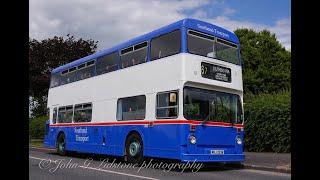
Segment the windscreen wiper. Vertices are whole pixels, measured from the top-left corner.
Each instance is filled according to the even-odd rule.
[[[208,116],[203,120],[201,124],[203,125],[204,124],[209,120],[210,114],[208,114]]]

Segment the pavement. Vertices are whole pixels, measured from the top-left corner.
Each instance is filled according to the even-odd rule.
[[[275,153],[249,152],[245,152],[245,160],[244,167],[246,168],[263,170],[272,171],[278,172],[291,173],[291,154],[289,153]]]
[[[161,179],[215,179],[284,179],[291,179],[291,161],[290,154],[258,153],[246,153],[246,161],[243,167],[232,167],[221,164],[208,164],[191,166],[189,169],[184,166],[180,166],[178,162],[167,160],[147,159],[145,164],[139,167],[129,166],[120,158],[112,157],[111,156],[74,153],[67,156],[60,156],[51,149],[30,147],[29,150],[29,179],[75,179],[79,180],[86,179],[150,179],[154,180]],[[178,164],[175,168],[169,169],[170,165],[174,164]],[[163,165],[164,164],[168,165],[166,169]]]

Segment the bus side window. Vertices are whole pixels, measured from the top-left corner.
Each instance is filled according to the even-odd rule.
[[[156,115],[157,119],[166,118],[177,118],[178,114],[178,91],[172,91],[168,92],[162,92],[157,94],[156,105]]]
[[[69,72],[68,75],[68,81],[69,83],[77,81],[76,80],[76,67],[73,67],[69,69],[68,72]]]
[[[61,123],[70,123],[72,122],[73,112],[73,106],[67,106],[63,107],[60,107],[59,109],[58,118],[58,122]]]
[[[53,115],[52,122],[54,125],[56,123],[57,115],[57,108],[55,107],[53,111]]]
[[[94,60],[87,62],[85,66],[84,64],[78,66],[78,70],[76,72],[76,80],[80,80],[92,77],[95,75],[95,65]]]
[[[67,76],[68,70],[65,70],[61,72],[60,75],[60,85],[68,84],[67,83]]]
[[[59,107],[58,112],[58,120],[57,118],[58,122],[57,120],[58,123],[63,123],[64,119],[65,107]]]
[[[130,97],[122,98],[118,99],[117,106],[117,120],[141,120],[145,119],[146,105],[146,97],[145,95],[141,95],[139,96]]]
[[[162,35],[151,40],[151,56],[150,61],[165,57],[173,55],[179,53],[181,48],[181,35],[180,30],[175,30],[171,32],[163,35]]]
[[[121,56],[122,68],[124,68],[147,62],[146,61],[146,58],[148,49],[147,48],[148,44],[147,42],[143,42],[143,43],[138,44],[122,50],[121,52]]]
[[[55,87],[61,85],[59,83],[60,77],[60,73],[54,73],[56,74],[52,74],[51,77],[50,84],[50,88]]]
[[[115,71],[118,69],[118,61],[119,57],[118,56],[118,52],[114,52],[114,53],[109,54],[98,58],[96,63],[96,67],[97,75],[98,75],[110,72]]]
[[[87,103],[85,104],[81,104],[75,105],[74,112],[74,122],[91,122],[92,118],[92,105],[91,103]]]

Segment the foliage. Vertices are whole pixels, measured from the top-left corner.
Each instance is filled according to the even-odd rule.
[[[245,118],[245,146],[248,151],[261,152],[290,152],[291,134],[290,124],[291,118],[291,110],[290,91],[285,91],[274,94],[265,94],[255,95],[249,94],[244,97],[245,106],[244,104]]]
[[[31,138],[36,139],[42,139],[44,138],[45,128],[45,124],[48,119],[48,116],[40,116],[40,117],[29,119],[29,133],[31,137]]]
[[[254,94],[279,92],[285,90],[290,90],[291,53],[288,51],[280,44],[275,35],[266,30],[256,32],[250,29],[238,29],[234,32],[238,37],[240,41],[241,51],[241,58],[243,62],[243,70],[244,92],[246,93],[250,92]]]
[[[98,42],[92,40],[75,39],[73,36],[67,35],[67,38],[54,36],[53,38],[50,38],[39,41],[38,40],[29,38],[29,96],[33,97],[38,104],[35,108],[33,115],[36,116],[44,115],[46,111],[46,98],[48,91],[50,79],[50,74],[52,69],[93,53],[96,51]]]

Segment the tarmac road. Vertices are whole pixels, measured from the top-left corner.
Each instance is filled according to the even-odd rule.
[[[108,156],[103,156],[83,154],[73,154],[66,156],[60,156],[53,152],[43,149],[29,148],[29,179],[35,180],[40,179],[44,179],[49,180],[54,179],[83,180],[88,179],[92,180],[101,179],[148,179],[152,180],[163,179],[232,179],[264,179],[268,180],[277,179],[291,179],[291,174],[266,171],[231,167],[227,167],[223,165],[215,164],[204,165],[202,164],[191,162],[188,165],[173,161],[154,159],[148,159],[139,167],[125,163],[121,158],[116,158]]]

